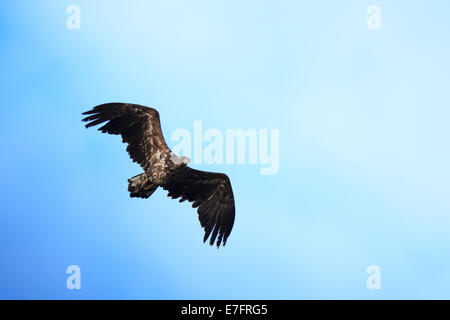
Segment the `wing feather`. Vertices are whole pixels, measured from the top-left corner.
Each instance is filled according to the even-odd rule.
[[[107,103],[95,107],[91,110],[83,113],[86,117],[82,120],[89,123],[85,124],[87,128],[104,123],[98,130],[102,132],[117,135],[121,135],[123,142],[128,144],[127,151],[134,162],[137,162],[147,173],[151,168],[151,158],[154,151],[162,149],[164,153],[171,152],[164,139],[161,128],[159,114],[155,109],[136,104],[114,103]]]
[[[235,216],[235,206],[233,193],[230,181],[227,175],[220,173],[214,173],[196,170],[186,166],[175,173],[167,183],[162,187],[168,191],[168,195],[174,199],[180,197],[182,201],[186,200],[193,202],[192,207],[198,207],[197,211],[200,223],[204,229],[205,233],[203,241],[210,239],[209,244],[213,245],[215,241],[218,248],[221,244],[225,245],[233,227]]]

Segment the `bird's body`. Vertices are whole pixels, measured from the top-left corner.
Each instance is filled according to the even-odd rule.
[[[210,237],[211,246],[217,238],[217,246],[224,245],[233,227],[235,214],[234,197],[229,179],[225,174],[200,171],[188,167],[189,158],[176,156],[168,147],[162,134],[160,123],[159,114],[155,109],[133,104],[115,103],[108,103],[93,108],[93,109],[82,114],[89,115],[82,121],[88,121],[87,128],[102,123],[107,122],[98,129],[104,133],[121,134],[123,142],[128,144],[127,150],[134,162],[138,162],[145,172],[128,180],[129,184],[128,188],[131,197],[149,198],[157,188],[161,187],[169,192],[168,196],[174,198],[181,198],[180,202],[187,200],[193,203],[193,207],[198,207],[199,220],[205,231],[204,242]]]

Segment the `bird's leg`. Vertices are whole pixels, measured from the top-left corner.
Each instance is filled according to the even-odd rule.
[[[154,187],[154,184],[152,183],[151,182],[148,178],[142,185],[143,190],[148,190]]]

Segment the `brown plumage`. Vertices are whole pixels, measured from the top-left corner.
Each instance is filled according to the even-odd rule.
[[[225,245],[233,227],[235,215],[234,197],[230,181],[227,175],[220,173],[215,173],[196,170],[186,166],[189,161],[186,157],[178,157],[170,150],[166,143],[161,130],[159,114],[155,109],[133,104],[117,103],[107,103],[95,107],[91,110],[83,113],[87,128],[104,123],[98,130],[104,133],[121,135],[123,142],[129,144],[126,149],[133,161],[139,164],[145,172],[130,179],[128,188],[131,197],[148,198],[159,186],[169,192],[168,196],[174,198],[181,198],[180,202],[187,200],[193,202],[192,206],[197,208],[200,222],[205,231],[204,242],[210,237],[210,244],[213,245],[216,240],[216,246]]]

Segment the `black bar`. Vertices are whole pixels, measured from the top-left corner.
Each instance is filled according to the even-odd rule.
[[[276,319],[299,319],[304,318],[308,319],[322,316],[337,315],[381,316],[385,317],[390,311],[386,313],[385,306],[390,310],[394,308],[403,313],[414,313],[420,309],[431,310],[435,313],[440,308],[447,310],[450,305],[449,301],[435,300],[119,300],[92,300],[84,301],[80,300],[50,301],[39,300],[15,301],[0,301],[2,310],[10,307],[16,316],[22,311],[30,310],[37,311],[41,308],[45,310],[50,310],[54,308],[54,304],[58,304],[72,316],[86,317],[86,309],[90,314],[94,311],[99,312],[103,315],[110,314],[114,316],[122,315],[128,316],[132,313],[139,313],[143,319],[233,319],[237,320]]]

